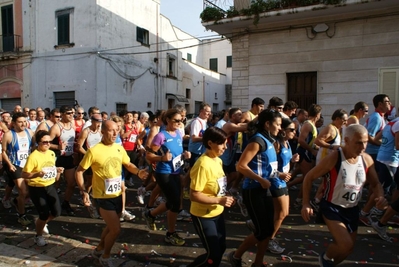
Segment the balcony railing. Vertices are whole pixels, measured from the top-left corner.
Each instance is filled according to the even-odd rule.
[[[13,34],[15,35],[0,35],[0,53],[13,52],[19,52],[20,48],[22,47],[21,44],[21,36],[17,35]]]

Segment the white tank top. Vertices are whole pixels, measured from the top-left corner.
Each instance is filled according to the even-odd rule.
[[[73,154],[73,150],[75,138],[75,131],[72,126],[72,122],[70,125],[70,128],[68,129],[62,127],[60,123],[58,123],[59,126],[61,130],[61,134],[59,138],[60,142],[65,142],[66,144],[65,150],[65,154],[61,156],[70,156]]]
[[[89,132],[86,141],[86,145],[87,149],[88,149],[92,147],[101,141],[102,136],[100,132],[101,131],[92,132],[89,128]]]
[[[346,208],[357,206],[358,203],[361,198],[362,189],[366,180],[366,173],[367,169],[362,156],[358,156],[356,163],[352,164],[347,161],[343,153],[341,147],[339,150],[340,157],[339,155],[337,163],[335,166],[326,176],[325,182],[325,186],[324,199],[336,205]]]

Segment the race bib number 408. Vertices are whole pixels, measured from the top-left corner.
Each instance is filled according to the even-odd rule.
[[[108,195],[116,195],[121,192],[121,182],[122,184],[121,176],[114,178],[109,178],[104,180],[105,184],[105,194]]]

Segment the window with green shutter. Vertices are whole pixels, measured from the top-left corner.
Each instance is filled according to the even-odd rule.
[[[209,69],[214,71],[217,72],[218,72],[218,59],[216,58],[211,58],[209,62]]]
[[[226,59],[226,67],[228,68],[232,67],[232,56],[227,56]]]

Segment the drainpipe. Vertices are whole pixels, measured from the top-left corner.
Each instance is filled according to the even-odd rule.
[[[162,95],[160,98],[160,64],[159,45],[159,4],[158,4],[156,9],[157,13],[156,22],[156,32],[157,30],[156,37],[157,38],[156,45],[156,58],[157,56],[156,65],[156,79],[155,98],[155,102],[154,100],[155,106],[154,111],[161,109],[161,103]]]
[[[206,101],[205,96],[206,98],[205,87],[206,87],[205,84],[205,76],[203,76],[203,101],[201,101],[205,103]]]

